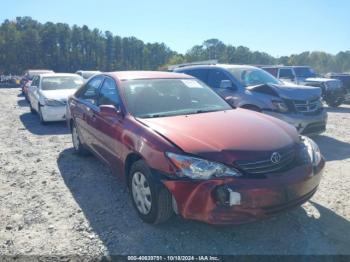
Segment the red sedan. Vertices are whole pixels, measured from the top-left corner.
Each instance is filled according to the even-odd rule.
[[[233,224],[246,223],[270,216],[290,208],[300,205],[309,199],[317,190],[325,162],[317,146],[311,139],[299,136],[294,127],[273,117],[247,110],[233,108],[202,82],[188,75],[162,72],[127,72],[102,73],[93,77],[71,97],[68,103],[68,113],[74,148],[80,154],[92,152],[128,183],[135,209],[143,220],[149,223],[160,223],[171,217],[174,212],[187,219],[192,219],[214,224]]]

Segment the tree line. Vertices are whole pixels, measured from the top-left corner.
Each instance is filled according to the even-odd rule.
[[[263,65],[272,64],[297,65],[310,65],[320,73],[331,72],[343,72],[350,71],[350,50],[333,55],[323,52],[309,52],[276,58],[264,52],[253,51],[246,47],[240,46],[227,45],[217,39],[210,39],[192,48],[184,54],[180,54],[172,50],[163,43],[146,43],[134,37],[122,37],[115,35],[108,31],[104,32],[97,29],[91,29],[86,26],[70,26],[64,23],[56,23],[48,22],[43,24],[29,17],[18,17],[14,20],[5,20],[0,26],[0,73],[10,74],[20,74],[27,68],[47,68],[59,72],[73,72],[77,70],[93,70],[97,69],[103,71],[128,70],[149,70],[166,69],[169,65],[203,60],[216,59],[222,63]]]

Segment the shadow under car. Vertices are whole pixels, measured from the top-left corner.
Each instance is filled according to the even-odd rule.
[[[313,139],[318,145],[322,153],[326,160],[327,161],[343,160],[346,159],[350,158],[350,143],[344,142],[335,138],[324,135],[320,135],[313,137]]]
[[[20,115],[20,119],[26,129],[32,133],[38,135],[56,135],[67,134],[71,133],[67,126],[65,121],[57,122],[48,122],[44,125],[40,123],[40,120],[38,115],[37,114],[29,113],[30,112]]]
[[[327,107],[326,110],[328,113],[350,113],[350,107],[346,106],[348,107],[339,106],[341,107],[335,107],[337,108],[331,107]]]
[[[142,222],[134,210],[130,196],[124,182],[120,181],[112,172],[95,158],[91,156],[81,157],[75,154],[71,147],[61,152],[57,161],[58,167],[66,185],[88,221],[92,229],[98,236],[111,255],[121,254],[125,255],[130,254],[191,254],[196,255],[207,254],[335,254],[350,253],[348,246],[350,239],[350,222],[329,209],[317,203],[309,202],[315,216],[309,215],[305,209],[301,207],[273,218],[250,224],[238,226],[214,226],[194,221],[184,220],[177,216],[163,224],[157,225],[150,225]],[[337,239],[337,241],[330,241],[330,239]]]
[[[29,102],[24,99],[20,99],[22,100],[17,100],[17,105],[21,107],[29,107]]]

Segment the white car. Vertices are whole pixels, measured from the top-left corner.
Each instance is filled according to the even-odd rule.
[[[37,112],[39,115],[41,123],[45,124],[45,122],[52,121],[64,121],[66,113],[66,105],[68,97],[74,93],[79,87],[83,85],[84,81],[82,77],[78,75],[74,74],[62,73],[56,73],[52,74],[37,75],[33,79],[31,85],[28,90],[28,97],[30,104],[30,108],[32,113]]]

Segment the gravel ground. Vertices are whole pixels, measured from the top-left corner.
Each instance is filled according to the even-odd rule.
[[[175,217],[165,224],[154,226],[142,223],[133,208],[127,190],[106,167],[93,157],[79,157],[73,153],[70,134],[64,123],[53,123],[46,126],[40,125],[37,115],[30,114],[28,106],[18,89],[0,89],[0,254],[16,255],[20,254],[43,255],[68,255],[75,254],[95,256],[114,254],[350,254],[350,204],[349,200],[350,178],[350,106],[343,106],[337,109],[329,109],[329,125],[326,133],[315,138],[327,160],[327,164],[322,182],[318,191],[310,201],[295,210],[261,222],[239,226],[216,227]]]

